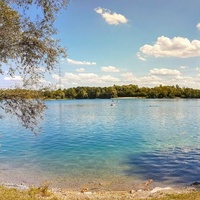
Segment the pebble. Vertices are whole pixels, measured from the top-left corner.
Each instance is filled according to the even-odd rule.
[[[26,190],[30,188],[29,187],[25,185],[21,184],[8,183],[4,183],[3,186],[10,188],[14,188],[22,190]]]
[[[84,195],[92,195],[92,192],[88,192],[90,191],[86,192],[83,192]]]
[[[172,188],[170,187],[160,188],[162,187],[157,187],[153,189],[150,193],[155,193],[159,191],[168,190],[172,190]]]
[[[137,191],[133,190],[132,190],[131,189],[130,194],[133,194]]]

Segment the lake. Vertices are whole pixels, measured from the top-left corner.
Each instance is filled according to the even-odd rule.
[[[0,181],[26,184],[30,185],[39,184],[46,180],[51,181],[52,187],[69,188],[74,189],[92,186],[98,187],[115,189],[132,187],[149,179],[154,179],[154,184],[165,185],[188,185],[196,181],[200,181],[200,100],[194,99],[111,99],[103,100],[97,99],[93,100],[80,100],[46,101],[47,109],[44,114],[44,120],[40,122],[41,131],[36,135],[21,127],[15,118],[7,115],[1,120],[0,135]]]

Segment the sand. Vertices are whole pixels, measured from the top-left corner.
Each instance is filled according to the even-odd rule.
[[[154,181],[150,179],[140,184],[136,187],[133,187],[130,191],[130,188],[123,188],[123,190],[115,190],[107,189],[103,185],[99,184],[98,186],[96,185],[91,186],[87,188],[83,188],[79,190],[73,190],[57,188],[51,188],[50,190],[53,194],[55,196],[59,199],[62,200],[89,200],[97,200],[106,199],[111,200],[115,199],[120,200],[133,199],[131,200],[145,199],[155,197],[155,198],[164,196],[167,194],[178,194],[190,192],[199,189],[199,184],[196,188],[196,186],[178,187],[169,187],[171,186],[165,187],[156,187],[152,186],[153,182]],[[7,183],[3,183],[0,185],[2,185],[9,188],[15,188],[19,190],[28,190],[29,186],[23,184]]]

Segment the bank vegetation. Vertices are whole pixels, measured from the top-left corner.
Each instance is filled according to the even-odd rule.
[[[151,87],[139,87],[136,85],[131,84],[127,85],[118,86],[116,85],[108,87],[76,87],[65,89],[59,89],[55,90],[46,88],[39,90],[14,89],[0,89],[0,101],[4,99],[9,99],[16,96],[28,99],[40,98],[43,99],[94,99],[98,98],[101,99],[105,99],[125,97],[148,98],[200,98],[200,89],[196,89],[185,87],[180,87],[179,85],[173,86],[162,86],[162,85],[150,88]]]

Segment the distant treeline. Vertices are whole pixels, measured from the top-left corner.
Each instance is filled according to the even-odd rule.
[[[200,98],[200,90],[191,88],[175,86],[162,86],[162,85],[155,87],[151,88],[147,87],[139,87],[136,85],[131,84],[129,85],[125,85],[119,86],[115,85],[110,87],[73,87],[73,88],[53,90],[45,89],[38,91],[34,91],[19,89],[14,89],[0,90],[0,100],[2,99],[9,98],[13,95],[17,95],[22,94],[23,98],[27,98],[28,99],[38,97],[45,99],[91,99],[100,98],[105,99],[121,97],[131,97],[154,98]]]

